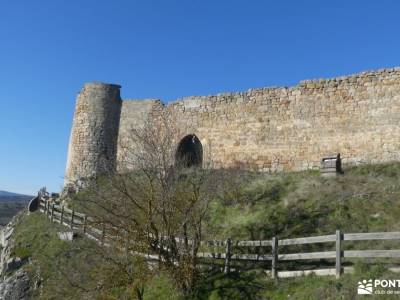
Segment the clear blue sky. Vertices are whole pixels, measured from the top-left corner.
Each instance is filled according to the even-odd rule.
[[[63,180],[69,136],[76,94],[85,82],[94,80],[122,84],[122,98],[136,98],[153,97],[168,101],[184,96],[243,90],[256,87],[283,85],[290,86],[303,79],[329,77],[384,67],[400,66],[400,0],[297,1],[173,0],[117,0],[113,1],[89,0],[1,0],[0,8],[0,190],[34,194],[42,185],[53,191],[60,190]]]

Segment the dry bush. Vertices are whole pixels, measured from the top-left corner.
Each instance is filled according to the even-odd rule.
[[[203,234],[203,224],[210,202],[214,198],[223,179],[223,174],[212,170],[210,157],[201,164],[203,153],[201,147],[194,148],[196,142],[194,134],[188,142],[186,152],[176,147],[178,140],[182,135],[168,115],[163,115],[154,121],[148,120],[142,128],[131,128],[129,137],[121,142],[119,155],[123,166],[118,173],[112,172],[90,180],[87,188],[75,196],[74,202],[89,215],[93,217],[92,226],[106,229],[106,243],[121,255],[125,254],[130,255],[135,254],[140,256],[151,254],[158,257],[151,268],[166,271],[171,275],[184,291],[188,291],[193,287],[198,274],[196,254],[198,253]],[[185,132],[189,132],[185,127]]]

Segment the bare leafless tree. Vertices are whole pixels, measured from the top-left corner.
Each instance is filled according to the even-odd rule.
[[[132,128],[119,146],[119,169],[117,173],[105,174],[91,180],[87,188],[75,197],[74,202],[93,218],[90,225],[106,229],[106,242],[115,249],[115,253],[130,255],[155,255],[157,262],[152,267],[168,271],[184,291],[189,291],[193,286],[198,275],[197,256],[204,233],[204,221],[211,201],[215,196],[222,180],[221,173],[212,170],[211,150],[206,151],[210,157],[203,159],[203,151],[200,146],[195,147],[197,137],[193,134],[189,136],[187,151],[178,149],[179,142],[184,133],[191,133],[190,128],[178,128],[176,122],[170,118],[168,114],[162,114],[157,118],[148,119],[141,128]]]

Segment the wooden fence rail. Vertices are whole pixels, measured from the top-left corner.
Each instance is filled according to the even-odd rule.
[[[400,250],[344,250],[344,242],[351,241],[394,240],[400,240],[400,232],[349,233],[343,233],[338,229],[335,234],[318,236],[284,239],[278,239],[278,237],[274,237],[270,240],[258,240],[234,241],[229,238],[223,241],[218,240],[201,242],[201,248],[210,248],[214,251],[208,252],[199,252],[196,256],[200,259],[204,259],[212,262],[216,260],[223,260],[224,272],[227,273],[232,269],[232,262],[244,262],[248,261],[257,262],[270,262],[271,269],[268,273],[274,278],[296,276],[312,273],[319,275],[335,275],[337,279],[342,275],[343,271],[351,271],[351,268],[342,266],[343,258],[400,258]],[[73,230],[80,230],[86,235],[95,240],[102,245],[106,244],[108,236],[105,225],[95,224],[94,219],[83,214],[56,204],[47,198],[40,198],[39,208],[41,212],[45,213],[52,222],[56,222],[68,227]],[[335,269],[328,269],[293,271],[278,271],[280,262],[291,261],[314,260],[319,260],[322,259],[335,260]],[[330,243],[336,247],[332,251],[289,253],[280,253],[283,247],[296,245],[319,244],[324,244]],[[235,253],[235,250],[247,251],[250,247],[254,249],[269,249],[267,254],[241,253]],[[158,256],[151,255],[146,255],[154,260]],[[178,243],[183,239],[176,238]],[[96,225],[101,227],[96,229]],[[219,252],[214,249],[219,248]]]

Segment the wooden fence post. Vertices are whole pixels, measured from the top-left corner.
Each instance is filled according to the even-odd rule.
[[[85,214],[84,218],[83,231],[84,235],[86,233],[87,223],[87,217]]]
[[[105,233],[105,224],[102,225],[102,230],[101,243],[102,247],[104,245]]]
[[[70,228],[73,229],[74,216],[75,212],[73,207],[71,217]]]
[[[54,210],[55,204],[53,201],[51,211],[51,220],[53,223],[54,215]]]
[[[343,235],[340,230],[336,230],[336,278],[339,279],[342,273],[342,259],[343,255],[342,248]]]
[[[46,216],[49,217],[50,209],[50,204],[48,199],[47,202],[47,207]]]
[[[129,255],[129,236],[127,231],[123,231],[125,232],[125,252],[127,259]]]
[[[63,225],[64,210],[64,206],[62,206],[61,211],[60,224]]]
[[[277,279],[278,277],[277,264],[278,266],[278,237],[273,237],[272,240],[272,254],[271,271],[271,275],[273,279]]]
[[[231,254],[231,238],[228,238],[226,241],[225,259],[224,273],[227,274],[230,272]]]

